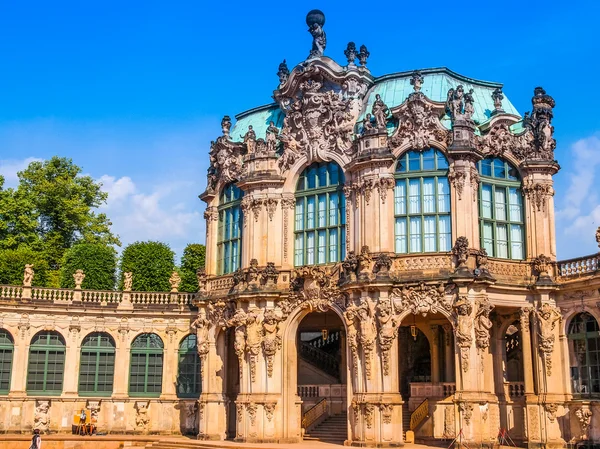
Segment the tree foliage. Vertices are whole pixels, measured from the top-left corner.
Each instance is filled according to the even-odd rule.
[[[185,248],[181,260],[180,274],[182,279],[180,287],[180,291],[185,292],[195,292],[198,290],[198,286],[196,274],[197,269],[205,266],[205,246],[201,244],[188,244]]]
[[[174,269],[174,253],[169,246],[163,243],[154,241],[148,241],[146,242],[136,242],[129,245],[124,249],[121,257],[120,268],[120,275],[119,288],[123,289],[123,278],[125,272],[133,272],[132,290],[137,291],[170,291],[170,286],[169,279]]]
[[[24,269],[26,264],[33,264],[34,274],[32,286],[49,286],[50,282],[49,270],[48,265],[42,254],[26,247],[21,247],[17,249],[8,249],[0,250],[0,284],[9,285],[23,285]]]
[[[82,285],[82,289],[112,290],[115,286],[117,260],[115,251],[113,248],[101,243],[80,243],[75,245],[66,251],[61,266],[61,276],[60,285],[64,288],[74,288],[75,286],[73,275],[77,269],[82,269],[85,275]]]
[[[120,244],[119,239],[110,232],[111,223],[105,214],[93,211],[106,202],[107,194],[101,190],[101,184],[96,182],[89,176],[81,176],[81,169],[68,158],[54,157],[44,162],[34,161],[24,170],[18,173],[19,183],[16,189],[0,190],[0,248],[15,249],[23,245],[44,253],[51,270],[57,270],[67,249],[79,242],[113,244]]]

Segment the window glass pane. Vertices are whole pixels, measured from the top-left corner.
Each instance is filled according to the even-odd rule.
[[[344,225],[346,224],[346,200],[344,195],[342,194],[338,194],[339,201],[341,205],[339,215],[340,213],[341,224]]]
[[[448,169],[448,164],[447,160],[444,155],[440,151],[436,151],[437,155],[437,169],[440,170]]]
[[[315,243],[314,232],[310,232],[306,234],[306,264],[310,265],[315,264]]]
[[[321,264],[326,262],[326,232],[325,230],[322,230],[318,231],[318,258],[317,263]]]
[[[339,201],[339,197],[337,193],[333,193],[329,195],[329,226],[338,226]]]
[[[438,218],[438,230],[439,246],[438,251],[443,252],[450,251],[451,247],[451,223],[449,214]]]
[[[315,228],[315,196],[311,196],[307,198],[307,212],[306,217],[307,229],[310,229]]]
[[[416,214],[421,212],[420,204],[420,179],[409,179],[409,214]]]
[[[397,161],[396,170],[398,172],[406,172],[406,155],[404,155]]]
[[[318,187],[325,187],[327,184],[327,165],[320,165],[318,168]]]
[[[497,220],[506,221],[507,217],[506,210],[506,193],[505,189],[500,187],[496,187],[494,192],[495,214],[495,219]]]
[[[327,225],[326,220],[326,194],[322,194],[318,196],[318,227],[324,227]]]
[[[448,179],[444,177],[437,178],[438,200],[437,202],[438,206],[438,213],[450,213],[450,200]]]
[[[508,237],[507,226],[504,224],[496,224],[496,257],[503,258],[508,258]]]
[[[510,221],[517,222],[522,222],[522,199],[519,188],[510,187],[509,189]]]
[[[296,200],[295,219],[295,228],[297,231],[302,230],[304,229],[303,224],[304,226],[304,200],[305,199],[301,198]]]
[[[406,180],[397,180],[395,188],[395,215],[401,215],[406,214]]]
[[[490,159],[484,159],[480,162],[481,166],[481,175],[484,176],[491,176],[492,174],[492,160]]]
[[[307,178],[307,187],[308,189],[312,189],[316,188],[316,180],[317,168],[316,166],[312,166],[308,169]]]
[[[481,201],[482,217],[492,219],[492,186],[488,184],[483,184],[481,191]]]
[[[339,169],[337,164],[328,164],[329,170],[329,185],[336,185],[340,182],[339,179]]]
[[[435,213],[436,202],[435,201],[435,182],[434,178],[423,178],[423,213]]]
[[[302,234],[297,234],[295,240],[295,260],[294,262],[295,266],[300,266],[304,265],[303,257],[304,251],[304,235]]]
[[[514,167],[509,164],[508,171],[508,179],[513,180],[517,180],[521,179],[519,177],[518,170]]]
[[[494,257],[495,253],[493,243],[493,227],[492,223],[484,222],[483,227],[483,245],[487,252],[489,256]]]
[[[436,252],[436,216],[426,216],[423,223],[424,231],[424,252]]]
[[[395,227],[395,253],[407,253],[407,239],[406,218],[396,218]]]
[[[408,153],[409,163],[409,171],[418,171],[421,169],[420,158],[420,153],[418,152],[412,151]]]
[[[514,225],[514,224],[510,226],[511,232],[511,259],[524,259],[523,229],[522,225]]]
[[[410,227],[409,231],[410,235],[410,252],[422,252],[421,237],[421,217],[412,218],[411,216],[410,221]]]
[[[422,170],[425,171],[431,170],[435,170],[435,154],[433,149],[429,149],[422,153],[423,165]]]
[[[504,179],[506,178],[506,174],[505,165],[503,161],[496,159],[493,162],[493,175],[495,178]]]
[[[336,229],[332,229],[329,233],[329,262],[335,262],[339,260],[338,255],[338,230]]]

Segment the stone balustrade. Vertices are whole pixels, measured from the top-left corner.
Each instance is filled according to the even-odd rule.
[[[600,257],[599,253],[591,255],[557,262],[557,269],[559,280],[566,280],[583,276],[595,273],[598,269],[598,262]]]
[[[505,397],[510,398],[514,400],[525,396],[525,387],[524,382],[514,381],[512,382],[505,382],[504,385],[505,393]]]

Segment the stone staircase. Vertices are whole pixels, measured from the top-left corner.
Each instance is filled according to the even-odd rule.
[[[304,440],[320,441],[335,444],[343,444],[346,439],[347,441],[347,413],[341,413],[343,414],[334,415],[329,417],[319,424],[309,432],[304,435]]]
[[[204,447],[211,447],[192,440],[188,441],[170,440],[166,439],[146,445],[146,449],[198,449]]]

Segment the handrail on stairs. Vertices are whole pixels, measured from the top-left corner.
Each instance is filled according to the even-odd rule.
[[[413,431],[429,416],[428,400],[426,397],[416,409],[412,412],[410,420],[410,430]]]
[[[306,429],[315,422],[328,411],[327,402],[327,398],[323,398],[313,406],[304,413],[302,417],[302,428]]]

